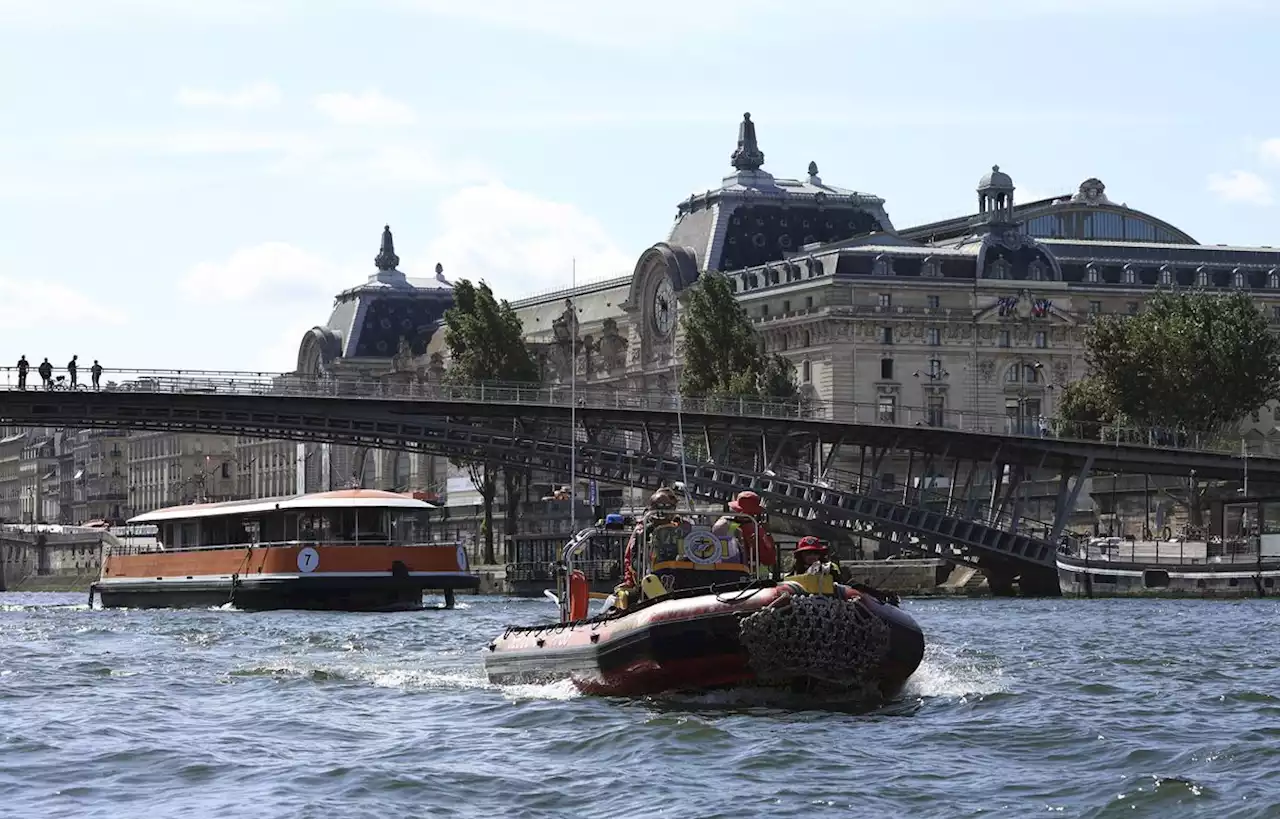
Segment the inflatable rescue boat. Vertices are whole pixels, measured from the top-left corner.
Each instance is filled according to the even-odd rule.
[[[614,515],[574,536],[555,568],[560,580],[555,598],[560,608],[560,621],[541,625],[509,627],[483,650],[487,677],[494,684],[535,683],[570,679],[580,691],[591,694],[631,696],[745,686],[847,692],[886,699],[897,694],[922,661],[925,637],[913,618],[899,607],[897,598],[866,587],[845,585],[820,568],[804,574],[782,576],[779,558],[772,567],[758,567],[732,538],[719,538],[711,528],[692,524],[687,515],[649,513],[640,523]],[[634,525],[635,543],[652,543],[655,527],[673,527],[682,535],[676,555],[646,548],[637,549],[639,588],[617,590],[597,615],[588,616],[590,594],[586,577],[572,564],[592,539],[611,529]]]

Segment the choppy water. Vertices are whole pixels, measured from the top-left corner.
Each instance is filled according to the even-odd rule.
[[[1280,817],[1280,679],[1275,666],[1280,607],[1275,601],[1222,602],[949,600],[905,603],[929,634],[930,650],[906,697],[870,715],[730,693],[637,702],[580,697],[563,685],[494,688],[484,682],[478,649],[506,623],[546,618],[555,612],[547,601],[470,598],[460,610],[380,615],[204,611],[89,611],[77,595],[0,595],[0,817],[576,817],[913,816],[1149,816]]]

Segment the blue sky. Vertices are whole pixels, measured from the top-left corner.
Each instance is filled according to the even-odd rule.
[[[825,182],[880,194],[899,227],[970,211],[977,178],[995,162],[1014,177],[1020,199],[1073,191],[1083,178],[1099,176],[1111,198],[1169,220],[1205,243],[1278,244],[1274,187],[1280,184],[1280,119],[1274,89],[1280,4],[1250,0],[935,0],[768,2],[764,0],[650,0],[643,4],[568,0],[0,0],[0,360],[99,358],[109,367],[290,369],[302,331],[327,319],[333,294],[370,274],[382,224],[391,223],[405,272],[426,277],[438,261],[451,277],[485,278],[510,299],[567,284],[574,256],[580,281],[628,272],[642,249],[665,238],[679,200],[720,182],[743,110],[752,112],[771,173],[798,177],[814,159]]]

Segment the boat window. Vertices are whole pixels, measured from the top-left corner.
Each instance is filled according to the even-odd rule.
[[[391,510],[392,530],[392,542],[397,545],[430,542],[430,525],[429,510],[421,509],[397,509]]]

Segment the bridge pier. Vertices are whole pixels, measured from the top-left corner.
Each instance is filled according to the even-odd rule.
[[[982,573],[986,576],[991,594],[997,597],[1057,597],[1062,596],[1055,568],[1044,566],[1037,566],[985,559],[980,561]]]

